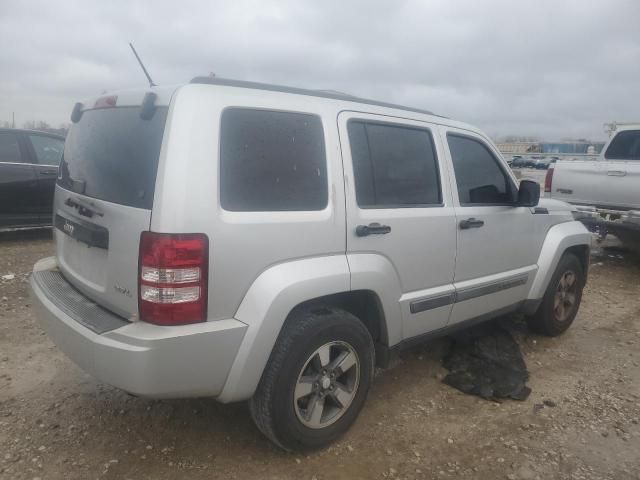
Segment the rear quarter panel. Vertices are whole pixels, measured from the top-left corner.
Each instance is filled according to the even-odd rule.
[[[164,155],[160,159],[150,230],[161,232],[190,233],[204,233],[209,237],[210,249],[208,305],[208,320],[216,320],[233,317],[254,280],[269,268],[284,261],[345,253],[344,191],[339,143],[335,119],[337,114],[334,107],[321,99],[270,92],[238,88],[201,85],[187,85],[176,92],[170,111],[165,133]],[[223,210],[219,200],[219,153],[221,113],[229,107],[246,107],[313,114],[321,118],[324,132],[328,182],[328,206],[321,211],[289,212],[234,212]]]

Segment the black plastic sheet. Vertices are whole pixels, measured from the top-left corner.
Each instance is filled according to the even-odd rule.
[[[518,400],[525,400],[529,395],[531,391],[526,384],[529,374],[520,349],[509,331],[496,324],[486,324],[462,332],[451,338],[453,342],[450,351],[443,360],[443,366],[450,371],[442,381],[446,384],[468,394],[476,395],[486,399],[496,400],[507,398]]]

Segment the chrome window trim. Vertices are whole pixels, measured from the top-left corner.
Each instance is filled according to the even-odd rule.
[[[25,165],[38,166],[42,166],[52,168],[59,168],[59,166],[58,165],[54,165],[35,163],[15,162],[4,162],[0,161],[0,165]]]

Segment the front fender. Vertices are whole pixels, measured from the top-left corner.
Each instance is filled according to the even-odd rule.
[[[579,221],[570,221],[553,226],[548,231],[537,262],[538,270],[526,299],[536,301],[542,299],[549,283],[562,256],[567,249],[574,246],[591,246],[591,235],[585,227]]]
[[[224,403],[249,399],[256,389],[274,345],[285,320],[292,309],[304,301],[327,295],[350,291],[350,279],[349,266],[345,255],[328,256],[302,259],[273,266],[264,271],[253,283],[245,296],[234,317],[248,326],[246,332],[221,393],[216,399]]]

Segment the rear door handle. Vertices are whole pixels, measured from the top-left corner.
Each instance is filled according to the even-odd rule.
[[[609,170],[607,173],[608,176],[618,176],[623,177],[621,176],[626,176],[627,172],[626,171],[618,170]]]
[[[460,221],[459,225],[460,229],[480,228],[484,225],[484,221],[473,218],[471,218],[464,220]]]
[[[39,171],[40,175],[45,175],[50,176],[57,175],[59,171],[55,170],[41,170]]]
[[[360,237],[376,234],[377,235],[390,233],[391,227],[387,225],[382,225],[378,223],[371,223],[368,225],[358,225],[356,228],[356,235]]]

